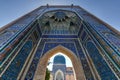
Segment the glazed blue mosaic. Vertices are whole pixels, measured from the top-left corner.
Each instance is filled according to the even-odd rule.
[[[81,62],[84,73],[86,80],[94,80],[98,79],[98,75],[99,76],[101,80],[119,80],[120,78],[120,36],[117,31],[116,31],[93,15],[86,11],[82,8],[78,6],[52,6],[46,5],[48,6],[42,6],[27,14],[17,20],[6,27],[0,31],[0,73],[1,75],[0,80],[15,80],[20,76],[19,80],[20,79],[25,75],[25,80],[33,80],[37,66],[41,57],[50,50],[53,49],[58,46],[61,46],[73,52]],[[27,63],[26,59],[28,59],[32,61],[30,65],[28,67],[29,61]],[[25,72],[23,71],[20,75],[21,70],[26,70],[27,67],[29,69]],[[34,52],[35,54],[32,59],[31,57]],[[24,68],[22,67],[25,66]]]
[[[79,55],[82,62],[86,77],[86,79],[91,80],[93,80],[93,77],[87,62],[85,57],[79,45],[79,42],[75,39],[43,39],[40,44],[40,48],[39,46],[38,50],[35,55],[32,63],[30,68],[29,69],[27,74],[26,79],[27,80],[31,79],[32,80],[35,72],[36,67],[38,63],[40,56],[41,54],[43,57],[44,53],[45,53],[50,50],[60,45],[70,50],[74,53],[76,53],[77,57]],[[45,45],[44,48],[43,52],[42,53],[42,48],[43,46],[41,45]],[[78,50],[76,48],[77,46]],[[54,44],[53,42],[54,40]],[[46,42],[48,43],[45,43]],[[87,66],[84,66],[85,65]]]
[[[18,75],[20,72],[26,60],[26,59],[28,56],[32,48],[32,41],[27,41],[22,48],[18,54],[12,62],[5,72],[2,77],[2,80],[16,80]]]
[[[88,42],[86,48],[87,46],[87,49],[91,57],[91,59],[92,59],[97,70],[100,75],[102,80],[111,80],[109,79],[113,80],[117,80],[117,79],[113,73],[110,69],[105,61],[102,57],[99,52],[95,46],[92,42]]]

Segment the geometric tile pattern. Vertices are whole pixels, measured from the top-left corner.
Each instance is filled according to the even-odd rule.
[[[18,75],[23,67],[26,60],[33,47],[33,41],[28,41],[23,45],[21,49],[15,57],[13,60],[13,57],[9,57],[9,59],[7,59],[9,55],[14,56],[17,51],[15,51],[15,46],[18,50],[18,47],[22,45],[18,43],[23,40],[22,44],[23,43],[26,36],[27,35],[23,35],[31,30],[31,35],[33,31],[34,32],[34,29],[30,27],[36,27],[32,24],[35,22],[39,23],[38,27],[42,30],[40,26],[42,26],[39,22],[39,19],[44,12],[56,10],[66,10],[75,12],[81,19],[80,20],[79,27],[75,28],[72,26],[76,24],[71,23],[72,27],[70,30],[75,29],[72,33],[74,34],[69,35],[69,31],[62,31],[65,30],[61,28],[60,32],[58,26],[57,31],[56,31],[54,27],[52,32],[51,30],[52,35],[49,35],[49,31],[48,34],[43,35],[42,31],[37,33],[34,33],[39,35],[40,35],[41,41],[35,54],[31,64],[28,70],[26,75],[25,80],[32,80],[34,76],[36,68],[38,64],[39,59],[48,51],[51,49],[55,48],[56,46],[60,45],[72,51],[81,61],[83,69],[85,74],[86,80],[94,80],[93,75],[89,66],[86,55],[84,48],[80,45],[82,45],[86,44],[85,48],[87,49],[88,53],[88,54],[92,60],[93,64],[99,75],[102,80],[117,80],[116,75],[120,78],[120,51],[120,37],[118,33],[113,30],[107,25],[83,9],[77,6],[61,7],[55,8],[57,7],[52,6],[48,8],[50,6],[43,6],[29,13],[17,20],[6,28],[0,32],[0,64],[1,62],[0,71],[4,71],[3,67],[4,68],[6,69],[4,73],[1,76],[1,80],[16,80],[18,76]],[[101,45],[101,49],[105,51],[101,54],[104,54],[108,56],[106,60],[102,56],[98,50],[98,49]],[[85,42],[85,39],[90,36],[92,42]],[[111,64],[107,65],[109,61],[113,63],[112,68],[114,68],[115,69],[110,70]],[[31,38],[36,38],[34,34]],[[36,45],[38,40],[34,42]],[[8,66],[7,70],[5,67],[8,65]],[[100,44],[100,46],[97,45],[96,43]],[[13,50],[14,54],[11,54]],[[78,33],[76,33],[76,28]],[[3,61],[7,60],[5,63]],[[38,39],[37,35],[36,39]],[[100,43],[100,41],[102,42],[104,43]],[[4,63],[4,65],[2,65],[2,63]],[[94,43],[96,44],[92,43],[93,42],[96,42]],[[106,50],[109,49],[110,51]],[[64,19],[61,20],[64,21]],[[34,39],[33,39],[31,40],[36,40]],[[60,34],[58,35],[55,34]],[[95,37],[96,39],[93,38]],[[7,64],[9,63],[10,65]]]
[[[105,61],[100,54],[98,50],[92,42],[88,42],[86,47],[91,58],[92,59],[95,66],[102,80],[117,80],[117,79],[114,74],[109,67]]]
[[[86,79],[91,80],[93,80],[93,77],[87,62],[85,57],[80,47],[81,46],[78,46],[79,44],[77,40],[78,39],[42,39],[42,40],[36,53],[34,57],[30,67],[28,71],[25,79],[27,80],[31,79],[32,80],[36,69],[36,67],[40,58],[40,56],[45,55],[43,54],[50,50],[54,48],[55,48],[55,47],[60,45],[65,47],[66,48],[70,50],[77,55],[79,54],[79,56],[82,61],[83,68],[85,72],[86,78]],[[77,49],[78,49],[80,50],[78,51]],[[43,47],[44,45],[44,49]],[[77,47],[79,48],[75,48]]]
[[[18,54],[12,62],[5,72],[2,76],[1,79],[4,80],[16,80],[18,75],[20,72],[29,54],[32,49],[32,41],[27,41],[22,48]]]

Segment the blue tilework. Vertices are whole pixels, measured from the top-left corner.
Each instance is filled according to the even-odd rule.
[[[16,34],[18,34],[22,31],[27,28],[30,23],[31,25],[32,20],[33,22],[34,20],[44,9],[44,8],[40,10],[36,10],[32,12],[31,13],[26,15],[20,19],[15,22],[17,23],[15,23],[10,26],[8,27],[10,28],[6,28],[4,31],[0,32],[1,36],[0,34],[0,50],[6,45],[14,38],[18,35]]]
[[[27,73],[25,80],[32,80],[34,76],[37,65],[40,58],[40,55],[43,55],[48,51],[54,48],[59,45],[64,46],[66,48],[67,48],[77,55],[78,54],[79,54],[78,58],[79,56],[82,62],[83,68],[86,73],[85,72],[86,78],[86,79],[91,80],[93,80],[93,77],[87,62],[83,53],[80,46],[79,45],[78,40],[76,39],[42,39],[38,49],[34,57],[30,67]],[[43,48],[44,45],[44,50]],[[78,47],[77,49],[75,48]]]
[[[76,46],[78,53],[78,58],[80,58],[84,72],[86,79],[87,80],[94,80],[93,76],[87,61],[83,52],[78,41],[76,39],[75,44],[76,42]]]
[[[78,35],[79,36],[80,36],[82,32],[84,27],[83,24],[82,24],[79,30]]]
[[[18,54],[12,62],[5,72],[2,76],[1,79],[6,80],[16,80],[18,75],[20,72],[29,54],[32,48],[32,41],[27,41],[22,48]]]
[[[46,43],[44,49],[43,53],[45,53],[50,50],[54,48],[59,45],[61,45],[69,49],[75,53],[76,53],[76,50],[74,46],[74,43]]]
[[[86,79],[91,80],[93,80],[93,77],[88,64],[86,60],[85,56],[80,47],[79,43],[73,39],[42,39],[41,44],[40,42],[39,47],[36,53],[29,69],[25,79],[28,80],[32,80],[39,60],[41,55],[43,55],[49,50],[59,45],[61,45],[69,49],[75,53],[80,59],[82,63],[86,78]],[[11,37],[15,37],[15,34],[18,33],[24,29],[26,29],[27,25],[33,21],[42,11],[43,10],[35,10],[34,12],[30,13],[31,14],[25,16],[15,24],[10,27],[4,32],[2,32],[2,34],[0,38],[0,48],[8,42],[7,40],[11,38]],[[97,49],[92,45],[92,50],[91,48],[91,44],[88,44],[87,48],[92,59],[97,70],[100,75],[100,76],[103,80],[107,80],[112,79],[116,80],[116,78],[106,63],[103,59],[101,55],[99,53]],[[20,53],[18,54],[11,64],[1,78],[10,80],[8,79],[16,80],[16,78],[22,67],[25,61],[27,56],[30,53],[25,52],[26,54],[27,55]],[[77,9],[78,14],[80,14],[84,19],[84,21],[88,22],[93,28],[95,30],[101,34],[104,32],[111,32],[105,25],[98,22],[89,15],[88,14],[87,12],[82,10],[83,9]],[[112,43],[108,43],[111,44],[113,43],[116,48],[119,49],[119,40],[117,36],[111,35],[107,35],[106,37],[103,35],[101,36],[108,40]],[[77,38],[77,36],[71,35],[73,36],[69,36],[59,35],[61,36],[53,35],[43,35],[42,38]],[[55,31],[54,30],[50,32],[52,33],[55,34],[69,34],[69,32],[67,31],[61,30]],[[83,30],[83,25],[82,25],[79,31],[78,36],[80,35]],[[24,55],[23,59],[21,59],[21,54]],[[13,69],[13,65],[18,65],[21,67],[14,66],[14,68]],[[84,39],[84,33],[82,36],[82,39]],[[43,46],[45,45],[45,47],[43,50]],[[71,32],[74,34],[75,34],[75,32]],[[107,75],[111,75],[110,77]],[[45,32],[48,33],[50,33],[49,32]],[[25,50],[24,48],[23,51]],[[27,45],[27,43],[25,44]],[[25,47],[27,48],[29,47]],[[77,46],[77,50],[76,48]],[[29,50],[28,52],[30,52]],[[30,50],[30,47],[29,48]],[[22,50],[21,51],[22,53]],[[16,62],[18,63],[15,63]],[[19,64],[20,63],[22,64]],[[12,76],[14,77],[11,77]]]
[[[116,48],[120,49],[120,38],[116,37],[116,36],[110,33],[107,34],[106,32],[105,36],[110,43],[114,45],[114,48]],[[119,52],[120,52],[120,51],[119,50]],[[119,55],[120,55],[120,54],[119,53]]]
[[[29,69],[26,75],[25,80],[33,80],[34,74],[39,60],[40,58],[41,53],[42,55],[42,51],[44,44],[44,40],[42,40],[41,43],[40,43],[38,48],[35,54]]]
[[[77,38],[77,35],[42,35],[42,38]]]
[[[87,35],[85,31],[84,31],[81,36],[81,37],[82,42],[85,38],[86,36]]]
[[[120,42],[119,44],[120,40],[119,35],[112,35],[114,34],[114,31],[113,31],[107,27],[107,25],[102,22],[101,22],[92,16],[92,15],[85,11],[81,9],[74,8],[75,10],[79,15],[80,16],[83,18],[83,22],[87,23],[91,26],[87,26],[90,28],[94,30],[103,38],[104,38],[104,39],[111,47],[116,47],[116,49],[114,48],[114,50],[118,53],[120,53]],[[110,35],[108,36],[107,36],[103,33],[107,33]],[[112,32],[113,34],[111,34]],[[111,42],[108,42],[109,41]]]
[[[86,46],[86,47],[91,58],[100,76],[102,80],[117,80],[117,78],[116,77],[107,64],[100,54],[98,50],[92,42],[88,42]]]

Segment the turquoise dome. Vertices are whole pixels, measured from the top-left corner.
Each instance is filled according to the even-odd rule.
[[[64,56],[60,55],[58,55],[54,57],[54,64],[66,64],[66,62]]]

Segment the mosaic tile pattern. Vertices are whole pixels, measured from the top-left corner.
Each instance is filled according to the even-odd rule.
[[[31,25],[32,20],[33,22],[34,20],[38,15],[38,12],[40,14],[44,9],[44,8],[37,11],[34,11],[29,14],[26,15],[19,20],[15,22],[17,23],[15,23],[10,26],[9,27],[8,29],[7,27],[4,31],[0,32],[0,51],[2,48],[3,47],[6,45],[14,38],[26,28],[27,28],[30,23]]]
[[[117,47],[117,53],[120,53],[120,49],[119,51],[120,47],[120,43],[119,45],[120,40],[120,36],[113,34],[115,35],[112,35],[110,34],[108,38],[108,36],[106,37],[104,34],[104,32],[108,32],[108,34],[110,33],[114,33],[113,31],[108,28],[107,27],[106,25],[101,22],[100,22],[94,18],[88,13],[85,11],[84,10],[75,8],[76,12],[81,16],[83,16],[81,17],[85,19],[83,20],[87,23],[91,25],[91,27],[99,33],[101,37],[103,37],[108,44],[109,44],[113,47]],[[108,39],[110,42],[107,42]],[[116,45],[112,45],[113,43]],[[115,39],[117,40],[112,40]],[[110,37],[111,37],[111,38],[110,39]],[[107,40],[106,41],[106,39],[107,39]],[[117,43],[118,44],[116,44],[116,43]]]
[[[105,35],[108,41],[110,41],[110,43],[114,45],[114,46],[120,50],[120,39],[118,38],[114,35],[110,33],[106,33]],[[119,53],[119,55],[120,55],[120,54]]]
[[[80,58],[84,71],[86,78],[86,80],[94,80],[94,79],[89,66],[84,54],[82,50],[78,41],[75,41],[77,50],[78,52],[78,57]]]
[[[83,18],[83,22],[87,23],[90,25],[88,27],[99,34],[99,36],[103,39],[105,43],[109,44],[110,49],[114,50],[112,55],[118,60],[119,63],[120,59],[120,36],[116,34],[102,23],[101,23],[94,18],[81,8],[73,8],[69,7],[63,8],[51,8],[41,7],[43,8],[39,8],[28,14],[24,16],[19,20],[15,23],[11,25],[7,28],[4,31],[0,32],[0,56],[1,60],[2,60],[1,56],[5,56],[3,55],[2,55],[5,50],[7,53],[6,55],[8,55],[13,47],[10,47],[17,45],[17,43],[13,45],[13,43],[18,41],[18,39],[22,40],[24,36],[24,34],[23,36],[24,32],[26,33],[27,30],[31,29],[29,25],[37,19],[45,12],[53,10],[58,10],[58,9],[71,11],[75,12]],[[56,46],[61,45],[75,53],[77,56],[81,61],[83,67],[84,73],[85,71],[85,76],[87,80],[94,80],[93,76],[87,61],[86,58],[86,57],[81,49],[80,45],[78,41],[78,36],[82,39],[83,43],[88,31],[84,31],[84,25],[81,25],[80,30],[77,31],[79,31],[78,34],[74,35],[56,35],[54,34],[69,34],[68,31],[58,30],[57,31],[55,30],[51,31],[51,33],[55,35],[51,35],[42,35],[42,31],[38,28],[39,31],[38,32],[40,35],[42,39],[40,43],[36,53],[35,54],[29,69],[26,75],[25,80],[32,80],[34,76],[37,65],[40,58],[42,56],[48,51],[51,49],[55,48]],[[24,64],[26,59],[30,52],[32,48],[32,41],[29,41],[25,43],[25,44],[22,48],[19,53],[11,63],[0,79],[5,80],[16,80],[16,79]],[[109,67],[106,62],[103,58],[99,53],[99,52],[93,43],[88,42],[86,47],[93,62],[102,80],[117,80],[116,76],[113,73]],[[9,62],[10,61],[6,61],[5,65],[3,65],[3,67],[7,67],[6,66]],[[0,67],[0,72],[3,70],[3,69],[4,68]],[[119,77],[119,73],[115,73],[118,75]],[[22,35],[21,37],[17,35]],[[73,32],[71,33],[75,33],[77,32]],[[4,47],[6,48],[4,51]],[[23,33],[23,34],[21,34],[19,33]],[[37,40],[37,35],[36,38]],[[46,38],[48,39],[43,39]],[[12,46],[7,46],[10,45]],[[10,60],[12,59],[7,59]],[[117,69],[116,71],[118,72]],[[47,31],[46,33],[48,33]],[[20,38],[17,38],[18,37]]]
[[[79,54],[82,61],[83,67],[85,68],[83,68],[85,72],[88,72],[84,74],[86,75],[86,79],[90,80],[94,80],[91,72],[87,62],[83,53],[81,49],[80,48],[78,41],[74,39],[42,39],[42,40],[36,53],[34,57],[30,67],[27,73],[25,80],[32,80],[35,73],[36,67],[40,58],[41,55],[45,55],[43,54],[45,53],[51,49],[55,48],[57,46],[61,45],[75,53],[77,56]],[[77,50],[79,48],[80,51],[77,51]],[[76,47],[79,47],[77,49],[76,48]],[[43,48],[44,45],[44,50]],[[85,65],[87,66],[84,66]]]
[[[5,72],[2,76],[1,79],[4,80],[16,80],[18,75],[20,72],[25,62],[27,57],[28,57],[29,54],[32,49],[32,41],[27,41],[22,48],[18,54],[12,62]]]
[[[118,80],[107,64],[100,54],[96,47],[95,46],[92,42],[88,42],[86,46],[86,47],[91,58],[100,76],[102,80]]]

